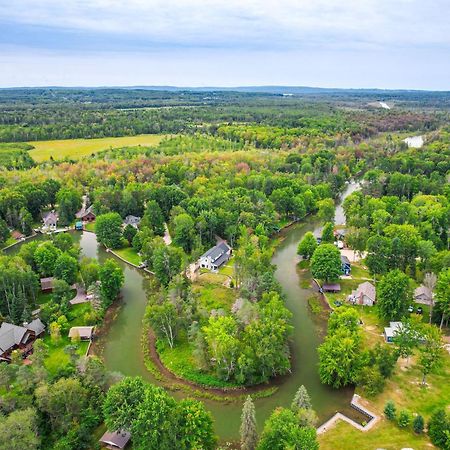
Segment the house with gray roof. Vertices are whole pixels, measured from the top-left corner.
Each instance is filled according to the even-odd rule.
[[[102,444],[107,448],[111,450],[120,449],[124,449],[127,445],[131,438],[131,434],[123,430],[118,430],[113,432],[108,431],[103,434],[99,441]]]
[[[376,299],[376,289],[374,285],[367,281],[362,283],[358,286],[356,290],[352,291],[349,297],[349,301],[354,304],[370,306],[374,306]]]
[[[123,224],[125,226],[130,225],[137,229],[139,227],[141,220],[141,218],[136,216],[131,215],[127,215],[129,216],[126,216],[124,221]]]
[[[54,211],[50,211],[43,216],[43,229],[46,230],[50,230],[54,231],[57,227],[57,223],[59,219],[58,213]]]
[[[427,287],[423,285],[422,285],[415,289],[414,294],[414,301],[417,303],[429,305],[431,304],[433,296],[432,291]]]
[[[199,264],[200,268],[204,268],[212,271],[216,271],[225,263],[230,259],[232,251],[231,247],[224,241],[223,241],[218,244],[210,249],[201,256],[199,260]]]

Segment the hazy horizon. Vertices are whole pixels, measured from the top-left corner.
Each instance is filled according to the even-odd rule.
[[[17,0],[12,3],[0,0],[0,87],[32,87],[59,86],[63,87],[124,86],[234,87],[255,86],[306,86],[326,88],[361,89],[449,90],[450,57],[450,3],[444,0],[431,0],[425,4],[419,0],[350,0],[344,3],[333,0],[251,0],[243,4],[237,0],[175,0],[169,3],[161,0],[129,0],[126,4],[114,0],[66,1],[46,0]]]

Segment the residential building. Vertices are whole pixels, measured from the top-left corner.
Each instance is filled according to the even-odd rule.
[[[431,304],[433,296],[432,291],[427,287],[423,285],[422,285],[415,289],[414,294],[414,302],[429,305]]]
[[[79,210],[76,214],[76,218],[79,219],[84,222],[94,222],[96,218],[96,216],[93,210],[93,205],[90,205],[87,209],[84,204],[80,211]]]
[[[131,215],[127,215],[129,216],[126,216],[123,225],[125,226],[130,225],[137,229],[138,228],[140,224],[141,218],[136,216]]]
[[[205,268],[211,271],[217,271],[220,267],[222,265],[230,259],[232,251],[231,247],[224,241],[211,248],[200,257],[199,262],[199,268]]]
[[[50,211],[43,216],[43,230],[52,231],[56,230],[57,226],[57,223],[59,219],[58,213],[54,211]]]
[[[370,306],[374,306],[376,299],[376,289],[374,285],[367,281],[360,284],[349,296],[349,301],[354,304]]]
[[[107,448],[111,450],[124,449],[127,445],[131,438],[131,433],[121,430],[113,432],[108,431],[103,434],[99,441],[102,444]]]

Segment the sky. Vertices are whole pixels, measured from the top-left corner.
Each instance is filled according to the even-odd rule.
[[[450,90],[450,0],[12,0],[0,0],[0,87],[27,86],[134,86],[138,85],[185,86],[241,86],[274,85],[363,88]]]

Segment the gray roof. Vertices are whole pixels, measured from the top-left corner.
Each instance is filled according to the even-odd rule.
[[[226,253],[231,249],[226,242],[222,241],[222,242],[215,246],[210,249],[201,256],[201,258],[203,258],[210,257],[212,262],[213,262],[217,265],[220,258],[224,256],[224,254],[226,258]],[[221,263],[225,262],[221,259]]]
[[[355,294],[357,295],[360,293],[368,297],[372,300],[376,300],[376,290],[375,286],[371,283],[367,281],[362,283],[361,283],[356,290]]]
[[[136,216],[130,215],[129,215],[125,217],[124,223],[127,225],[135,225],[140,223],[141,219],[141,218]]]
[[[48,277],[46,278],[42,278],[40,279],[41,287],[42,290],[52,289],[53,287],[54,281],[54,277]]]
[[[326,291],[340,291],[341,289],[341,288],[340,284],[336,283],[334,284],[324,284],[322,287],[323,290]]]
[[[81,338],[91,338],[93,334],[94,326],[78,326],[70,328],[68,336],[71,338],[74,337],[78,336]]]
[[[16,345],[20,345],[26,341],[28,331],[27,328],[22,327],[18,326],[5,322],[4,321],[0,327],[0,348],[3,353],[9,350]]]
[[[58,213],[52,211],[50,212],[49,212],[43,216],[43,221],[45,224],[50,223],[56,223],[58,220]]]
[[[432,298],[432,292],[430,289],[423,285],[422,285],[415,289],[414,294],[415,297],[418,297],[423,295],[426,298],[431,300]]]
[[[32,331],[37,335],[41,334],[45,330],[45,326],[39,318],[35,319],[27,325],[24,326],[27,328],[27,329]]]
[[[114,446],[123,449],[127,444],[131,437],[131,434],[125,431],[120,430],[113,432],[108,431],[103,434],[99,441],[105,444]]]

